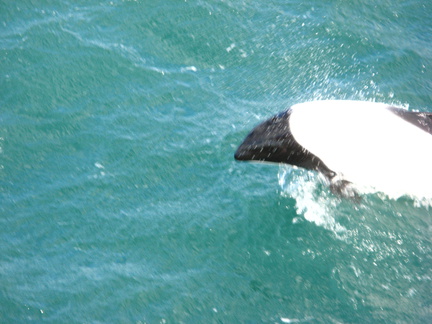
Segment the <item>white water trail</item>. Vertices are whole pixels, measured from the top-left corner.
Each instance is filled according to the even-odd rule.
[[[312,222],[333,232],[338,236],[342,235],[346,232],[346,228],[341,225],[335,220],[334,213],[339,203],[338,197],[333,197],[329,190],[325,190],[324,179],[317,173],[289,166],[280,166],[278,174],[278,180],[282,190],[282,195],[286,197],[291,197],[295,199],[296,203],[296,209],[297,215],[302,216],[308,221]]]

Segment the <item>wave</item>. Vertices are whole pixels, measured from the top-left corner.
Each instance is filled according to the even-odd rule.
[[[325,178],[321,175],[315,172],[285,165],[280,165],[278,175],[278,181],[281,188],[281,196],[295,198],[295,206],[297,215],[304,218],[306,220],[333,232],[339,238],[346,239],[351,236],[350,230],[339,219],[354,219],[358,218],[369,219],[376,218],[383,214],[387,217],[397,216],[395,217],[411,216],[407,222],[425,221],[428,223],[432,215],[432,199],[428,199],[424,198],[420,199],[406,196],[395,199],[388,196],[382,193],[366,188],[364,192],[360,192],[362,200],[358,203],[342,198],[338,197],[331,193]],[[432,222],[431,224],[426,224],[424,228],[432,228]],[[293,222],[300,221],[296,217]]]

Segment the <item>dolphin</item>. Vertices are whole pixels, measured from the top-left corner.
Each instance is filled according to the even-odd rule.
[[[340,196],[357,199],[359,193],[382,192],[395,199],[406,195],[419,198],[432,198],[432,113],[410,111],[382,103],[345,100],[324,100],[296,104],[256,126],[246,137],[235,153],[235,159],[241,161],[262,161],[287,164],[322,173],[329,183],[331,191]]]

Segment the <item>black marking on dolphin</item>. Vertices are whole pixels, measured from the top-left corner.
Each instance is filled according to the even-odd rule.
[[[416,112],[409,111],[399,108],[389,106],[388,109],[400,117],[412,124],[418,127],[426,132],[430,134],[432,134],[432,113]]]
[[[293,137],[289,124],[289,120],[292,110],[288,110],[280,113],[274,116],[255,127],[247,136],[243,142],[238,148],[234,156],[236,160],[243,161],[262,161],[282,163],[298,166],[306,169],[318,171],[330,178],[334,177],[335,173],[328,168],[319,158],[300,145]]]

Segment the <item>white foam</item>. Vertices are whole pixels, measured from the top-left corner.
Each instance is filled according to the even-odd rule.
[[[281,196],[288,197],[295,199],[295,209],[298,216],[293,219],[293,224],[301,223],[303,219],[307,221],[332,232],[336,238],[345,241],[350,241],[356,234],[354,229],[347,228],[338,221],[344,219],[352,217],[352,212],[355,212],[357,216],[362,215],[374,214],[375,208],[388,208],[388,206],[398,206],[396,201],[390,199],[385,202],[388,196],[381,194],[375,197],[383,202],[374,207],[374,203],[370,196],[364,195],[366,206],[362,202],[358,205],[335,196],[331,193],[323,176],[315,172],[287,165],[280,165],[278,175],[278,181],[282,189]],[[432,199],[412,199],[412,207],[418,212],[410,212],[410,213],[422,215],[432,209]]]
[[[346,230],[343,226],[336,222],[332,212],[334,211],[338,203],[337,198],[330,195],[328,191],[323,191],[318,187],[323,185],[323,179],[318,173],[301,169],[294,167],[281,165],[279,169],[278,179],[282,189],[282,195],[291,197],[296,200],[296,211],[297,215],[301,215],[308,221],[332,231],[339,236],[343,234]],[[298,222],[295,218],[292,222]]]

